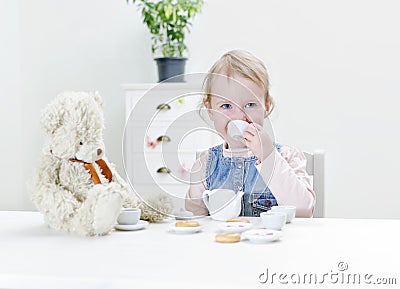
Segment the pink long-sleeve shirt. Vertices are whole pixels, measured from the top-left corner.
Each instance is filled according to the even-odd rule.
[[[259,173],[275,197],[279,205],[292,205],[296,206],[296,217],[312,217],[315,204],[315,194],[312,189],[311,178],[306,171],[306,159],[303,153],[297,149],[293,147],[282,145],[280,152],[275,150],[262,162],[256,166]],[[208,156],[208,152],[204,152],[193,166],[191,172],[191,183],[185,202],[186,209],[192,212],[196,215],[207,215],[208,211],[202,199],[203,192],[207,189],[205,181],[206,167]],[[223,157],[248,157],[253,155],[249,149],[227,149],[224,145],[223,152]]]

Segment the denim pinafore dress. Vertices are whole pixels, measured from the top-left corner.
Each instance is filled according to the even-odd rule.
[[[213,147],[208,150],[208,159],[206,169],[206,184],[208,190],[219,189],[230,189],[236,192],[243,191],[242,206],[240,216],[247,216],[258,217],[260,213],[270,210],[272,206],[278,205],[274,196],[263,180],[255,166],[257,160],[257,156],[243,157],[223,157],[223,144]],[[281,145],[275,143],[275,147],[280,153]]]

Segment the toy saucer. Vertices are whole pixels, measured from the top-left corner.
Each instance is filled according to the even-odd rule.
[[[129,231],[133,231],[142,229],[148,226],[149,223],[148,222],[143,220],[139,220],[137,224],[131,225],[125,225],[119,224],[115,225],[115,228],[118,230]]]
[[[280,231],[265,229],[256,229],[252,230],[249,230],[243,233],[242,236],[243,239],[246,239],[253,243],[267,243],[272,242],[278,240],[282,237],[282,232]]]

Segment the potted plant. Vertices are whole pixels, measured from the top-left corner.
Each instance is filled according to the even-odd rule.
[[[170,81],[184,81],[183,77],[186,59],[183,54],[188,51],[185,41],[186,33],[190,33],[190,29],[194,16],[201,11],[204,0],[132,0],[139,8],[143,18],[143,22],[148,28],[152,36],[152,51],[153,55],[159,54],[163,56],[155,58],[158,68],[159,80],[160,82],[168,79],[174,76],[180,75],[181,76],[175,77]]]

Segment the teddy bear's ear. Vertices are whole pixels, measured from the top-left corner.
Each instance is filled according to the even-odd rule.
[[[58,98],[51,103],[42,111],[40,123],[42,128],[48,135],[52,135],[62,124],[62,112],[63,110],[60,102]]]
[[[98,103],[101,108],[103,108],[104,104],[104,103],[99,93],[100,92],[95,91],[97,92],[92,93],[92,95],[95,101]]]

